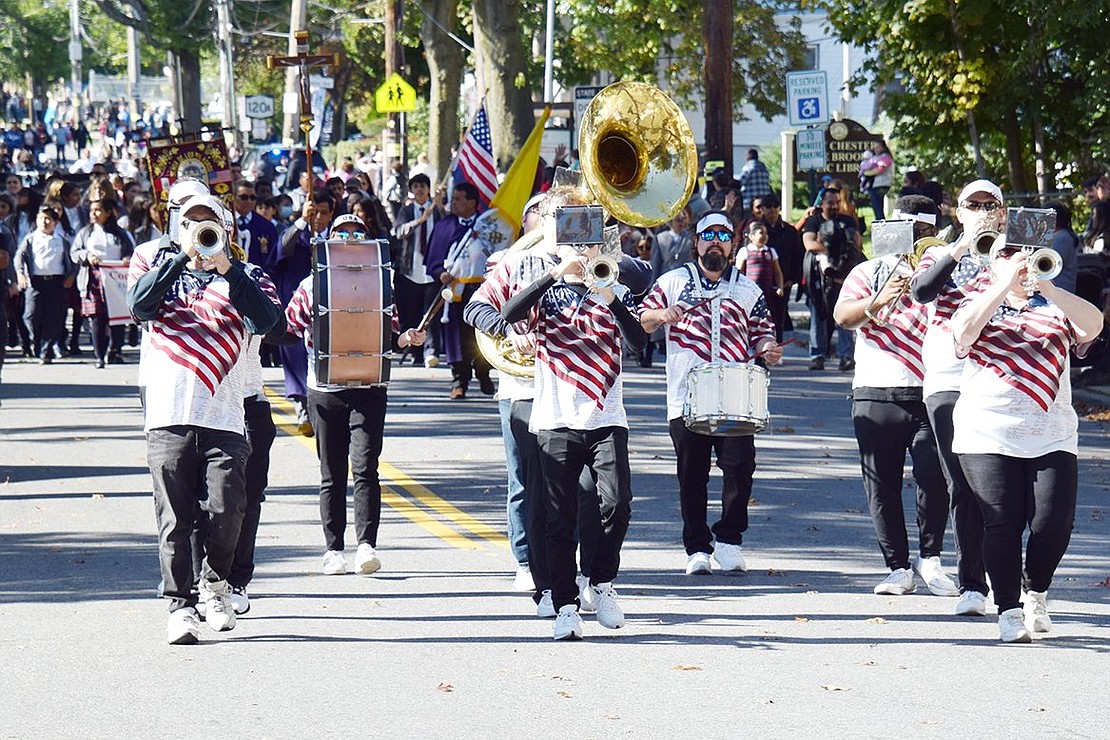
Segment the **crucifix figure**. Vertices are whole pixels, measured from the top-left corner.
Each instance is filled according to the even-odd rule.
[[[297,67],[299,72],[299,113],[300,129],[304,133],[306,166],[308,173],[307,199],[311,200],[315,176],[312,162],[313,154],[310,135],[313,117],[311,109],[311,100],[309,84],[309,71],[314,68],[329,66],[338,67],[338,55],[333,54],[317,55],[309,55],[308,31],[302,30],[294,33],[297,51],[294,56],[277,57],[268,55],[266,59],[267,69]]]

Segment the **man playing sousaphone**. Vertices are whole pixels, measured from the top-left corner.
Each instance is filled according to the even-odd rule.
[[[733,224],[727,214],[713,210],[702,217],[696,227],[692,256],[694,261],[661,275],[642,304],[641,324],[648,333],[666,324],[667,392],[670,435],[676,451],[687,575],[711,573],[711,553],[722,570],[747,570],[740,548],[748,522],[747,510],[755,465],[755,449],[753,436],[712,436],[687,429],[683,415],[690,370],[714,362],[746,363],[759,357],[772,365],[780,362],[784,349],[775,342],[775,329],[761,289],[729,263],[736,246]],[[706,521],[711,451],[724,474],[721,517],[711,530]]]

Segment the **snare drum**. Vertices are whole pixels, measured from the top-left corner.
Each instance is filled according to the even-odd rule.
[[[751,436],[766,429],[770,419],[767,407],[769,380],[768,371],[756,365],[733,363],[709,363],[692,368],[687,375],[687,394],[683,413],[685,424],[691,431],[712,436]]]
[[[316,243],[313,270],[314,321],[313,328],[313,357],[318,383],[354,387],[384,383],[389,380],[390,361],[387,355],[390,349],[392,300],[388,242],[383,240],[358,241],[333,239]]]

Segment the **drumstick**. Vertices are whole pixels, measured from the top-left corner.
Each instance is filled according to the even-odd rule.
[[[453,297],[453,291],[449,288],[444,287],[440,292],[433,304],[425,314],[414,331],[421,332],[425,331],[427,325],[441,308],[446,300]]]
[[[776,346],[784,348],[789,345],[794,344],[801,344],[801,340],[796,337],[794,337],[783,342]],[[764,350],[759,352],[757,356],[761,357],[767,353],[771,349],[769,347]]]

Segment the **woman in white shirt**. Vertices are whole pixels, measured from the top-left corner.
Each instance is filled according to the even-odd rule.
[[[129,233],[118,226],[118,207],[115,200],[103,199],[90,203],[90,223],[78,231],[71,252],[71,258],[80,268],[76,285],[82,300],[81,312],[90,320],[97,368],[104,368],[106,361],[114,364],[123,362],[121,351],[124,337],[124,323],[109,326],[111,318],[101,266],[125,267],[129,262],[135,246]]]
[[[999,629],[1002,642],[1030,642],[1030,632],[1047,632],[1051,625],[1046,606],[1046,592],[1069,543],[1076,505],[1078,421],[1071,404],[1068,352],[1077,348],[1081,354],[1100,333],[1104,320],[1096,307],[1047,281],[1027,280],[1027,255],[1017,247],[1002,246],[992,265],[992,282],[964,302],[954,313],[951,325],[958,355],[966,356],[961,392],[953,410],[954,449],[982,511],[984,523],[984,561],[999,612]],[[1022,539],[1027,525],[1030,529],[1023,563]],[[1025,590],[1023,614],[1021,594]]]

